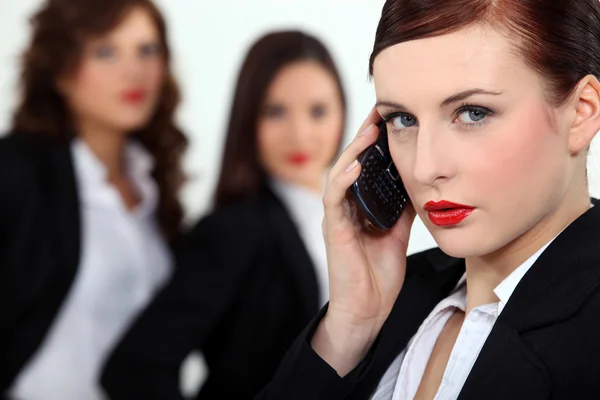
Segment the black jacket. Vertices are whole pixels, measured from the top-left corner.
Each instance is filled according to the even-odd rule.
[[[600,206],[596,205],[575,221],[555,239],[521,280],[494,326],[479,355],[461,391],[459,399],[472,400],[596,399],[600,396]],[[342,378],[311,349],[310,340],[326,309],[322,310],[297,339],[286,355],[272,381],[256,398],[262,400],[310,400],[368,399],[393,360],[406,346],[424,320],[438,303],[449,294],[465,271],[464,260],[447,257],[438,248],[409,256],[406,280],[392,311],[366,358],[351,372]]]
[[[47,333],[73,282],[78,267],[80,246],[80,221],[78,197],[70,150],[69,146],[54,143],[42,137],[25,134],[13,134],[0,140],[0,185],[2,192],[0,202],[0,397],[4,395],[21,369],[38,348]]]
[[[179,368],[185,357],[193,350],[201,350],[210,373],[197,399],[252,399],[271,378],[285,352],[304,327],[319,312],[318,289],[314,267],[296,228],[284,206],[267,188],[259,196],[243,204],[221,209],[202,219],[188,235],[183,244],[175,250],[177,269],[172,281],[148,308],[119,345],[107,365],[102,382],[112,400],[128,399],[182,399],[179,389]]]

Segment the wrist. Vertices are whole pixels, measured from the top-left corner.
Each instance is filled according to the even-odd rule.
[[[313,337],[311,344],[316,353],[334,368],[340,376],[344,376],[353,369],[364,359],[379,333],[381,327],[376,321],[360,321],[328,311],[317,328]]]

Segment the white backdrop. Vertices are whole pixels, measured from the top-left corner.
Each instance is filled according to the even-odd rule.
[[[170,31],[170,43],[174,51],[175,70],[181,82],[184,98],[178,117],[190,140],[191,146],[185,160],[186,169],[191,175],[191,180],[183,194],[188,220],[192,222],[208,211],[210,198],[215,184],[221,157],[225,126],[236,76],[242,59],[250,43],[268,30],[277,29],[301,28],[321,38],[330,49],[340,68],[349,101],[349,115],[346,143],[361,123],[374,102],[373,84],[368,81],[367,65],[383,0],[156,0],[166,16]],[[0,0],[0,133],[7,130],[15,99],[18,54],[27,41],[29,32],[26,18],[40,4],[41,0]],[[418,220],[413,229],[409,249],[410,253],[436,245]],[[589,169],[592,194],[600,196],[600,156],[593,146]],[[198,370],[191,374],[198,378]],[[189,383],[196,379],[185,379]]]

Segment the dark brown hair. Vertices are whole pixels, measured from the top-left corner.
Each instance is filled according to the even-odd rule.
[[[68,142],[74,136],[70,112],[56,85],[59,78],[75,70],[80,61],[84,44],[90,39],[105,34],[118,25],[134,7],[142,7],[150,13],[159,32],[167,71],[159,102],[153,116],[147,125],[133,134],[152,155],[156,161],[153,176],[159,188],[160,198],[157,215],[164,234],[170,241],[178,235],[183,213],[177,194],[184,178],[180,163],[180,159],[187,144],[186,138],[174,123],[174,114],[180,99],[179,89],[169,69],[170,56],[165,22],[156,6],[149,0],[48,0],[32,18],[31,23],[33,31],[31,41],[23,55],[20,80],[22,97],[14,115],[12,131],[16,133],[32,133],[48,136],[58,141]]]
[[[478,24],[500,29],[515,40],[516,49],[527,64],[545,78],[549,102],[553,105],[560,105],[569,97],[579,81],[588,74],[600,77],[600,5],[598,0],[387,0],[383,8],[369,65],[370,74],[373,74],[373,63],[376,56],[390,46],[411,40],[431,37],[451,33],[465,27]]]
[[[338,86],[344,117],[346,113],[346,100],[340,76],[331,56],[325,46],[316,38],[299,31],[282,31],[267,34],[256,41],[247,54],[238,77],[227,132],[225,148],[219,179],[213,204],[216,208],[241,202],[256,195],[266,183],[267,175],[258,158],[257,133],[258,118],[268,89],[278,72],[284,67],[292,63],[306,61],[315,61],[332,74]]]

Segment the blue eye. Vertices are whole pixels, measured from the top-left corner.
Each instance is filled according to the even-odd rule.
[[[149,44],[141,46],[140,50],[140,54],[143,56],[153,56],[159,54],[160,54],[160,46],[157,44]]]
[[[478,122],[484,119],[487,115],[483,112],[479,110],[467,110],[469,111],[464,111],[460,114],[459,114],[458,118],[461,122],[468,123]]]
[[[311,110],[311,116],[315,119],[319,119],[325,116],[326,114],[326,106],[324,105],[315,105],[317,106],[313,106]]]
[[[477,126],[483,124],[488,117],[494,114],[493,111],[483,107],[470,105],[465,105],[456,112],[455,121],[466,126]]]
[[[106,45],[99,48],[94,52],[94,56],[100,59],[108,59],[114,57],[115,53],[115,49],[111,46]]]
[[[403,129],[411,127],[416,126],[417,123],[416,118],[410,115],[406,114],[401,114],[391,118],[392,125],[393,123],[394,128],[399,129]]]
[[[264,107],[263,114],[266,118],[280,118],[284,116],[286,111],[284,106],[278,105],[268,105]]]

